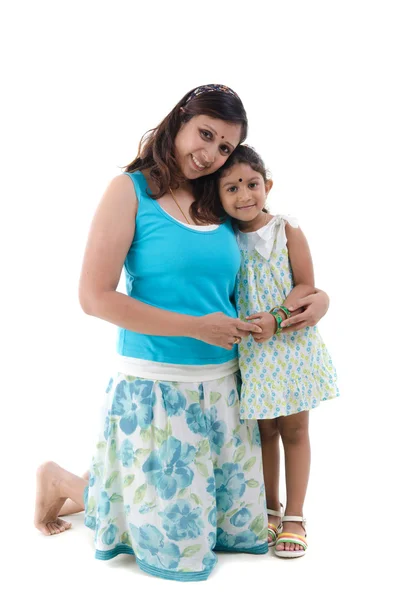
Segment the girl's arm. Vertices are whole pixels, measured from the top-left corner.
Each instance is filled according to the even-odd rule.
[[[294,286],[291,292],[286,298],[283,303],[286,307],[293,306],[298,300],[315,292],[314,281],[314,273],[313,264],[309,247],[307,240],[305,236],[300,228],[295,228],[286,223],[287,246],[293,277]]]
[[[127,175],[120,175],[112,180],[101,201],[92,222],[82,267],[79,290],[80,304],[86,313],[100,318],[126,329],[144,334],[166,336],[184,336],[199,339],[208,343],[230,349],[234,342],[234,338],[249,335],[249,332],[260,331],[256,325],[242,322],[238,319],[228,317],[222,313],[215,313],[201,317],[194,317],[156,308],[136,300],[122,293],[116,291],[125,259],[134,238],[136,218],[138,203],[133,183]]]
[[[324,315],[328,311],[329,299],[326,293],[314,287],[314,276],[313,265],[309,247],[306,239],[302,231],[298,228],[293,228],[288,224],[286,224],[287,245],[295,286],[284,302],[285,306],[290,309],[293,314],[290,318],[283,321],[282,326],[286,331],[291,332],[310,326],[315,325]]]

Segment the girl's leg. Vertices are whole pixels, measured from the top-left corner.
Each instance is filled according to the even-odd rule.
[[[58,515],[59,517],[73,514],[78,513],[84,510],[84,505],[82,508],[81,505],[76,503],[72,500],[68,498],[60,510],[59,514]],[[89,471],[87,471],[83,474],[82,478],[86,480],[87,482],[89,479]]]
[[[84,490],[87,485],[87,481],[63,469],[55,463],[51,462],[47,462],[40,466],[37,473],[36,503],[34,521],[35,526],[45,535],[50,535],[60,533],[71,527],[71,524],[59,518],[58,515],[60,510],[68,498],[72,499],[76,504],[76,508],[79,511],[84,509]]]
[[[262,450],[262,455],[266,500],[266,507],[276,511],[280,511],[279,490],[280,451],[279,445],[280,435],[276,419],[263,419],[258,421],[260,433]],[[269,521],[277,526],[280,522],[280,518],[275,516],[269,515]],[[269,543],[273,540],[269,535],[268,541]]]
[[[304,411],[290,416],[278,418],[278,425],[284,447],[285,459],[285,466],[287,497],[287,502],[285,514],[289,516],[303,516],[303,507],[308,483],[310,467],[310,445],[308,429],[309,417],[309,411]],[[287,522],[285,527],[288,527],[289,532],[304,536],[305,532],[301,524],[297,522]],[[276,550],[302,550],[298,544],[288,543],[276,545]]]

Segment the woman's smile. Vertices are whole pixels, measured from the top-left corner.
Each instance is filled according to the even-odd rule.
[[[197,158],[192,154],[191,153],[192,160],[196,169],[200,171],[204,170],[206,167],[206,166],[201,164]]]

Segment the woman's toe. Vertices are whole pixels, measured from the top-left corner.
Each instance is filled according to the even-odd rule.
[[[71,523],[59,518],[57,520],[57,524],[62,527],[63,527],[63,531],[67,529],[71,528],[72,524]]]
[[[48,522],[47,527],[50,533],[50,535],[54,535],[56,532],[55,528],[54,527],[53,523],[49,523]]]
[[[49,530],[47,525],[43,523],[39,525],[37,525],[38,530],[43,534],[46,536],[50,536],[51,534],[50,530]]]

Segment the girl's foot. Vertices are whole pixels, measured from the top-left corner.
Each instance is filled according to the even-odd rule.
[[[62,469],[56,463],[48,462],[40,466],[37,472],[36,504],[35,509],[34,523],[37,529],[47,536],[64,532],[71,527],[71,523],[58,518],[59,511],[65,502],[67,498],[61,497],[60,488],[62,476]]]
[[[288,533],[296,534],[305,538],[306,532],[301,523],[292,521],[284,523],[284,529],[289,531]],[[290,543],[278,543],[275,548],[278,551],[302,551],[302,546],[298,544]]]

